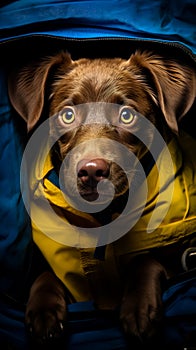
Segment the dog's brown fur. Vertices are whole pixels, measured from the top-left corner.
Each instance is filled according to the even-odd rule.
[[[150,120],[160,132],[167,142],[172,132],[178,133],[178,123],[191,107],[195,98],[196,85],[195,74],[190,68],[146,52],[142,53],[136,52],[127,60],[119,58],[111,59],[81,59],[73,62],[69,54],[63,53],[50,57],[39,64],[28,66],[20,72],[11,76],[9,84],[9,91],[11,102],[20,115],[26,120],[29,131],[36,126],[42,116],[58,114],[65,106],[70,106],[74,109],[77,105],[86,103],[99,102],[118,104],[120,109],[123,105],[130,107]],[[151,337],[161,316],[161,307],[162,283],[167,274],[164,266],[154,259],[146,255],[135,259],[127,270],[127,282],[122,300],[120,317],[126,333],[130,334],[143,339]],[[37,280],[32,288],[26,314],[26,321],[31,324],[37,337],[49,337],[51,332],[55,337],[61,332],[61,324],[66,318],[65,291],[60,282],[50,273],[46,273]],[[69,131],[65,136],[60,138],[56,147],[55,154],[58,153],[58,158],[53,160],[57,169],[68,152],[83,141],[101,137],[108,138],[121,143],[131,150],[139,159],[145,152],[144,145],[131,135],[132,126],[117,125],[115,128],[110,125],[103,126],[87,124]],[[120,168],[115,164],[109,164],[109,174],[116,188],[116,195],[120,196],[127,191],[127,185]],[[84,149],[83,158],[92,159],[100,158],[99,153],[94,155]],[[50,132],[53,137],[57,137],[58,127],[52,125]],[[44,324],[39,312],[44,302],[45,316]],[[78,184],[81,193],[85,198],[85,191],[79,179]],[[108,156],[113,150],[108,149],[104,151]],[[81,119],[78,124],[83,124]]]

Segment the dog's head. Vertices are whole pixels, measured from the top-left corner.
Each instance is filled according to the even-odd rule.
[[[153,134],[150,125],[154,125],[165,138],[169,137],[170,132],[178,132],[178,123],[191,107],[195,99],[196,83],[195,74],[192,69],[175,62],[147,53],[136,52],[127,60],[119,58],[109,59],[81,59],[73,62],[68,53],[61,53],[45,60],[39,64],[29,66],[11,77],[9,83],[9,91],[11,102],[20,115],[27,121],[29,131],[38,123],[42,115],[53,117],[50,127],[50,136],[57,140],[52,154],[53,162],[58,170],[65,157],[70,153],[71,155],[67,164],[71,174],[69,183],[70,193],[73,193],[75,174],[77,174],[77,187],[81,195],[88,201],[94,201],[98,196],[97,185],[103,180],[109,180],[114,184],[116,197],[125,193],[128,187],[127,176],[121,166],[121,159],[126,157],[124,153],[125,148],[131,151],[137,159],[142,157],[146,151],[146,144],[152,142]],[[146,126],[143,122],[144,118],[150,122]],[[142,137],[137,137],[138,132],[142,132]]]

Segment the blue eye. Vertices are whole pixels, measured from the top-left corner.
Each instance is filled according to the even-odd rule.
[[[73,109],[74,108],[69,107],[65,107],[59,114],[61,118],[64,123],[69,124],[73,123],[75,119],[75,113]]]
[[[120,111],[120,122],[122,122],[124,124],[131,124],[134,120],[136,116],[136,115],[133,110],[128,107],[123,107]]]

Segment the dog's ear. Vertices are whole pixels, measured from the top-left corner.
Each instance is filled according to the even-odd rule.
[[[145,52],[143,53],[136,52],[135,54],[131,56],[128,62],[129,67],[134,65],[136,74],[137,74],[142,82],[150,87],[150,93],[152,98],[161,109],[167,123],[174,132],[178,133],[178,123],[181,119],[189,110],[193,104],[196,96],[196,73],[193,68],[187,66],[176,62],[173,60],[168,60]]]
[[[46,86],[49,76],[53,68],[59,69],[59,72],[65,73],[68,68],[72,62],[70,55],[63,52],[53,57],[50,57],[44,60],[40,63],[32,64],[22,68],[23,69],[14,70],[10,75],[8,79],[8,91],[11,103],[16,110],[27,123],[27,128],[29,132],[32,129],[38,121],[42,113],[44,105]]]

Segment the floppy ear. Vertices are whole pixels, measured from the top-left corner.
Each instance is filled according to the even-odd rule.
[[[178,123],[181,119],[189,110],[193,104],[196,96],[196,71],[192,68],[178,63],[173,60],[168,60],[145,52],[143,53],[136,52],[135,54],[130,57],[129,64],[135,65],[137,74],[139,74],[141,80],[145,82],[145,84],[150,84],[151,92],[151,96],[156,103],[161,109],[167,123],[172,130],[177,133],[178,131]]]
[[[59,67],[65,72],[67,68],[72,62],[70,55],[63,52],[53,57],[50,57],[38,64],[30,65],[17,71],[13,71],[10,75],[8,81],[8,91],[11,103],[16,110],[27,123],[27,128],[29,132],[38,121],[41,116],[43,110],[44,104],[46,86],[47,80],[51,71],[55,66]]]

